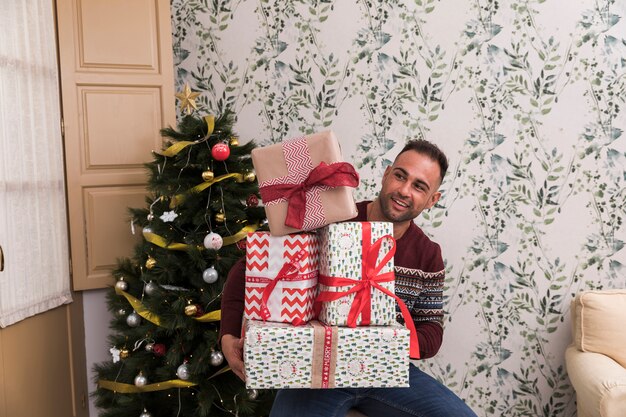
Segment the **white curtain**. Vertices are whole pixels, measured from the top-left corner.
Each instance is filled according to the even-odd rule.
[[[0,274],[0,327],[4,327],[30,316],[37,314],[71,301],[68,238],[65,199],[62,138],[60,124],[60,105],[53,0],[0,0],[0,242],[4,255],[4,269]]]

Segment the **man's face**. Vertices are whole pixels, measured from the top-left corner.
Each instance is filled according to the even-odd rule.
[[[439,199],[441,195],[437,190],[440,184],[440,169],[437,162],[422,154],[409,150],[399,155],[393,164],[386,169],[383,178],[381,191],[379,195],[379,199],[383,215],[391,222],[401,222],[414,219],[425,209],[432,207]]]

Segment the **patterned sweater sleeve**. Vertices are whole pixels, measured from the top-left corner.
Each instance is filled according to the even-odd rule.
[[[424,359],[432,357],[439,351],[443,338],[443,287],[445,279],[445,271],[441,255],[441,251],[438,245],[434,244],[431,247],[433,253],[429,254],[427,263],[413,266],[420,266],[416,268],[398,266],[395,267],[396,277],[396,293],[405,301],[416,327],[420,349],[420,357]],[[399,314],[399,321],[402,322],[402,318]]]

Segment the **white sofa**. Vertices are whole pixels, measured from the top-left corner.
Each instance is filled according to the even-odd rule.
[[[566,350],[566,364],[569,377],[576,393],[578,417],[626,417],[626,289],[621,290],[587,291],[578,294],[573,300],[571,309],[573,342]]]

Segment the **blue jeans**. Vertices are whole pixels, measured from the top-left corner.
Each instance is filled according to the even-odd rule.
[[[475,413],[458,397],[451,391],[436,380],[411,364],[409,370],[410,387],[402,388],[347,388],[325,389],[285,389],[279,390],[269,417],[345,417],[347,412],[351,408],[355,408],[370,417],[402,417],[406,416],[429,417],[476,417]]]

